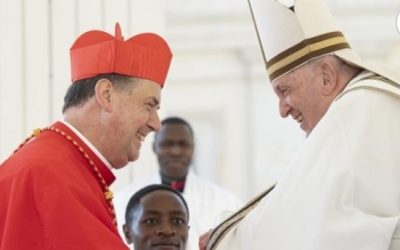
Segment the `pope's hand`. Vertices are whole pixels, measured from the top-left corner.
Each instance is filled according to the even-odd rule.
[[[206,247],[211,234],[213,230],[211,228],[209,231],[201,235],[199,239],[199,250],[206,250]]]

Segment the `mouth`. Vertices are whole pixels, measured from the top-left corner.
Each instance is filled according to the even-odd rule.
[[[146,135],[140,132],[137,132],[136,137],[140,142],[144,142]]]
[[[179,242],[171,241],[161,241],[157,242],[154,242],[152,245],[152,247],[159,248],[174,249],[176,249],[174,248],[179,249],[180,245]]]
[[[303,121],[303,117],[300,113],[298,116],[294,117],[294,121],[295,120],[299,123],[301,123]]]
[[[185,162],[178,160],[170,160],[165,162],[165,167],[166,165],[169,169],[173,170],[171,169],[177,169],[177,170],[185,168],[187,166],[186,162]]]
[[[292,118],[299,124],[301,129],[306,132],[307,131],[306,127],[306,123],[303,121],[305,121],[303,116],[302,114],[298,114],[298,115]]]

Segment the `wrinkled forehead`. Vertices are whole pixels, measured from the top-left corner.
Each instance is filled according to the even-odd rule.
[[[292,85],[295,84],[295,75],[298,74],[294,71],[290,71],[272,80],[271,83],[272,86],[275,91],[284,86]]]

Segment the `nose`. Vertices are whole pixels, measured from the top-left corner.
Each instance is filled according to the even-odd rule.
[[[161,223],[159,227],[156,230],[156,234],[162,236],[170,236],[175,235],[176,231],[173,226],[169,223]]]
[[[151,129],[156,132],[156,131],[160,131],[159,130],[161,126],[161,125],[158,113],[157,111],[156,111],[152,113],[150,117],[149,122],[148,124]]]
[[[279,108],[280,114],[282,118],[286,118],[289,115],[291,108],[282,98],[279,101]]]
[[[177,155],[181,154],[182,150],[182,147],[176,143],[172,145],[170,149],[170,150],[173,155]]]

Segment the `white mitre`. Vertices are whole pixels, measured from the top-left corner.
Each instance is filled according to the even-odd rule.
[[[400,78],[388,72],[366,64],[361,59],[351,48],[340,29],[337,27],[333,18],[327,7],[319,0],[294,0],[294,6],[290,8],[281,3],[276,0],[249,0],[250,8],[262,51],[268,74],[271,81],[293,70],[314,58],[329,54],[336,55],[347,63],[356,67],[366,69],[397,83],[400,82]]]

